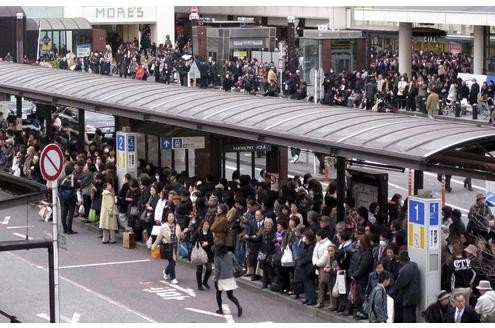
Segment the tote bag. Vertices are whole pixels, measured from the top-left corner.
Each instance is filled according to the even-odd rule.
[[[191,263],[195,265],[202,265],[207,263],[208,261],[208,256],[205,250],[200,246],[199,242],[196,242],[196,244],[193,248],[191,254]]]
[[[290,267],[294,266],[293,254],[289,246],[286,246],[286,247],[282,256],[281,261],[281,265],[284,267]]]

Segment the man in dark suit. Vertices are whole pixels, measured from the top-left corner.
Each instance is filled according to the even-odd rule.
[[[398,292],[398,296],[402,306],[402,323],[416,323],[416,308],[420,301],[421,294],[420,279],[420,274],[419,269],[416,263],[411,261],[406,251],[404,251],[399,254],[399,260],[402,266],[399,271],[396,286]]]
[[[465,298],[463,294],[455,294],[454,299],[455,307],[450,308],[447,313],[447,323],[480,323],[480,319],[478,314],[468,305],[466,305]]]

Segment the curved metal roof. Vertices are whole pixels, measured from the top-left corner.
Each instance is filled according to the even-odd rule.
[[[0,63],[0,91],[46,102],[108,113],[140,120],[157,122],[229,136],[287,146],[296,146],[324,153],[408,167],[435,171],[435,165],[450,165],[453,169],[461,167],[485,173],[484,178],[493,179],[495,161],[488,157],[477,157],[475,166],[471,161],[473,156],[462,149],[469,146],[495,149],[495,129],[488,127],[480,127],[473,124],[428,119],[400,114],[378,113],[341,107],[323,106],[285,99],[227,93],[216,90],[202,90],[170,85],[69,71],[55,70],[34,66],[5,63]],[[452,163],[452,156],[463,156],[457,163]]]
[[[92,27],[88,20],[84,18],[42,18],[36,20],[39,27],[41,24],[41,30],[91,30]]]

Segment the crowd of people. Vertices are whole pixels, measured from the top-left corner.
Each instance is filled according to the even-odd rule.
[[[242,308],[232,292],[236,287],[233,268],[237,262],[245,277],[261,281],[261,287],[295,298],[301,298],[302,304],[373,322],[417,322],[416,313],[422,294],[419,268],[407,255],[407,199],[396,193],[387,204],[370,203],[369,207],[356,207],[356,199],[346,194],[344,221],[337,219],[337,184],[332,180],[325,189],[318,179],[309,174],[294,177],[278,191],[273,190],[269,174],[262,173],[259,179],[235,171],[230,180],[214,176],[192,177],[167,167],[159,168],[140,159],[137,176],[127,174],[122,182],[117,178],[114,146],[102,142],[101,133],[96,132],[94,140],[79,148],[55,116],[51,140],[41,132],[21,129],[20,120],[8,120],[0,115],[0,169],[44,184],[39,167],[39,152],[51,141],[59,145],[65,153],[64,175],[58,180],[63,233],[75,234],[72,225],[74,214],[99,223],[104,244],[116,243],[116,232],[133,232],[135,239],[155,249],[158,245],[168,263],[162,278],[178,284],[175,268],[178,257],[189,258],[194,247],[201,247],[207,255],[206,262],[196,266],[196,281],[198,290],[210,289],[209,281],[214,266],[213,280],[217,291],[218,313],[222,313],[221,294],[224,290],[242,316]],[[427,322],[474,322],[494,320],[495,314],[495,246],[494,219],[483,194],[479,194],[469,213],[467,226],[462,222],[460,211],[447,206],[442,209],[442,289],[436,302],[423,311]],[[387,107],[430,111],[429,94],[448,99],[475,98],[457,78],[457,73],[470,71],[470,59],[464,55],[414,53],[412,77],[397,72],[397,54],[391,51],[372,52],[373,62],[368,70],[327,74],[323,82],[324,92],[323,103],[383,110]],[[277,73],[272,65],[239,59],[220,65],[200,57],[196,62],[200,70],[208,69],[199,86],[221,85],[224,91],[236,90],[272,96],[279,95]],[[135,43],[121,44],[117,49],[115,75],[145,80],[154,75],[156,82],[171,83],[175,68],[183,86],[191,60],[169,45],[146,49],[144,65]],[[67,53],[60,67],[102,74],[112,74],[112,50],[108,47],[105,54],[93,54],[94,58],[79,59]],[[282,95],[296,99],[307,99],[306,86],[297,71],[284,77]],[[480,93],[492,98],[495,86],[492,82],[480,88]]]

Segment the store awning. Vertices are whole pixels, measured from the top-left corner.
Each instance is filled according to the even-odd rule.
[[[41,30],[47,31],[54,30],[72,30],[70,31],[79,30],[91,30],[92,27],[88,20],[84,18],[44,18],[40,19],[37,19],[38,26],[41,25]]]

